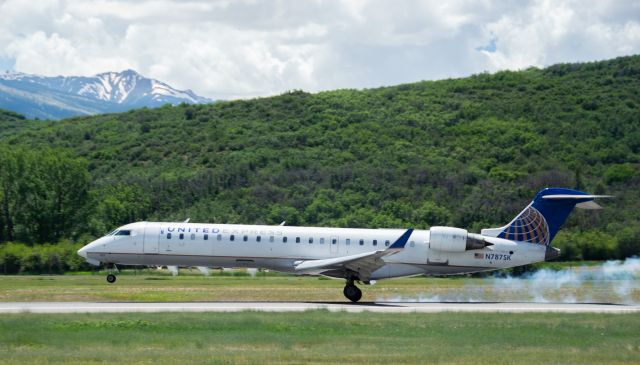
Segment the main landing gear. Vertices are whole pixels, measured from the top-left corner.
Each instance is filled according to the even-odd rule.
[[[107,264],[108,274],[106,278],[107,282],[110,283],[115,283],[117,278],[116,276],[117,270],[118,272],[116,265],[114,264]]]
[[[357,302],[361,299],[362,295],[362,291],[354,284],[354,280],[352,279],[348,279],[343,291],[343,293],[347,299],[351,300],[353,302]]]

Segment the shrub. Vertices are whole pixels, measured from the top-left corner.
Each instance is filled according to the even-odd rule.
[[[61,274],[68,271],[76,271],[89,270],[93,267],[86,263],[84,259],[76,254],[81,245],[66,241],[63,241],[57,244],[50,244],[31,246],[21,243],[6,243],[0,246],[0,273],[5,274]]]

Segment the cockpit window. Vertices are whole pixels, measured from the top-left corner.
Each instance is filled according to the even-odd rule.
[[[117,231],[114,235],[123,236],[127,236],[131,235],[131,231],[129,230],[121,230]]]
[[[106,236],[110,236],[115,234],[117,230],[114,230],[110,231],[110,232],[106,234]]]

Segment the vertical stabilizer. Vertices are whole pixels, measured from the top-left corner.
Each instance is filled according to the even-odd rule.
[[[511,240],[544,245],[549,245],[572,211],[575,206],[594,208],[596,204],[589,204],[597,197],[609,197],[592,195],[576,190],[561,188],[546,188],[537,193],[533,201],[508,224],[499,228],[483,229],[481,233],[485,236],[504,238]]]

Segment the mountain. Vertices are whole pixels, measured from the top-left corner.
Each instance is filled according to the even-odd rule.
[[[144,77],[132,70],[127,70],[120,72],[107,72],[88,77],[82,76],[63,76],[49,77],[20,73],[8,73],[0,74],[0,107],[20,113],[30,118],[51,119],[60,119],[73,116],[120,112],[143,107],[156,107],[166,104],[176,105],[182,103],[197,104],[213,102],[212,100],[198,96],[190,90],[177,90],[162,82]]]
[[[563,249],[563,258],[586,259],[616,258],[640,253],[640,55],[598,62],[554,65],[546,68],[479,74],[464,78],[421,82],[363,90],[336,90],[312,94],[298,91],[272,97],[194,105],[185,104],[51,122],[21,120],[12,115],[0,118],[0,177],[9,175],[9,183],[23,181],[25,185],[11,191],[35,191],[9,206],[24,210],[10,220],[0,218],[0,232],[4,221],[15,224],[16,240],[35,242],[29,230],[44,226],[43,233],[52,232],[46,222],[65,222],[37,202],[52,195],[73,163],[59,175],[62,157],[52,160],[53,167],[34,166],[32,174],[18,163],[2,163],[3,152],[34,154],[34,165],[62,153],[82,161],[89,176],[81,206],[63,211],[78,213],[64,237],[97,236],[124,223],[140,220],[178,221],[190,217],[192,222],[259,223],[324,226],[420,228],[436,225],[464,226],[473,232],[505,224],[526,205],[538,190],[548,186],[573,187],[597,194],[611,194],[617,198],[601,202],[606,209],[590,214],[577,210],[553,243]],[[14,166],[29,179],[14,179],[5,166]],[[42,242],[56,242],[56,237],[44,238]]]

